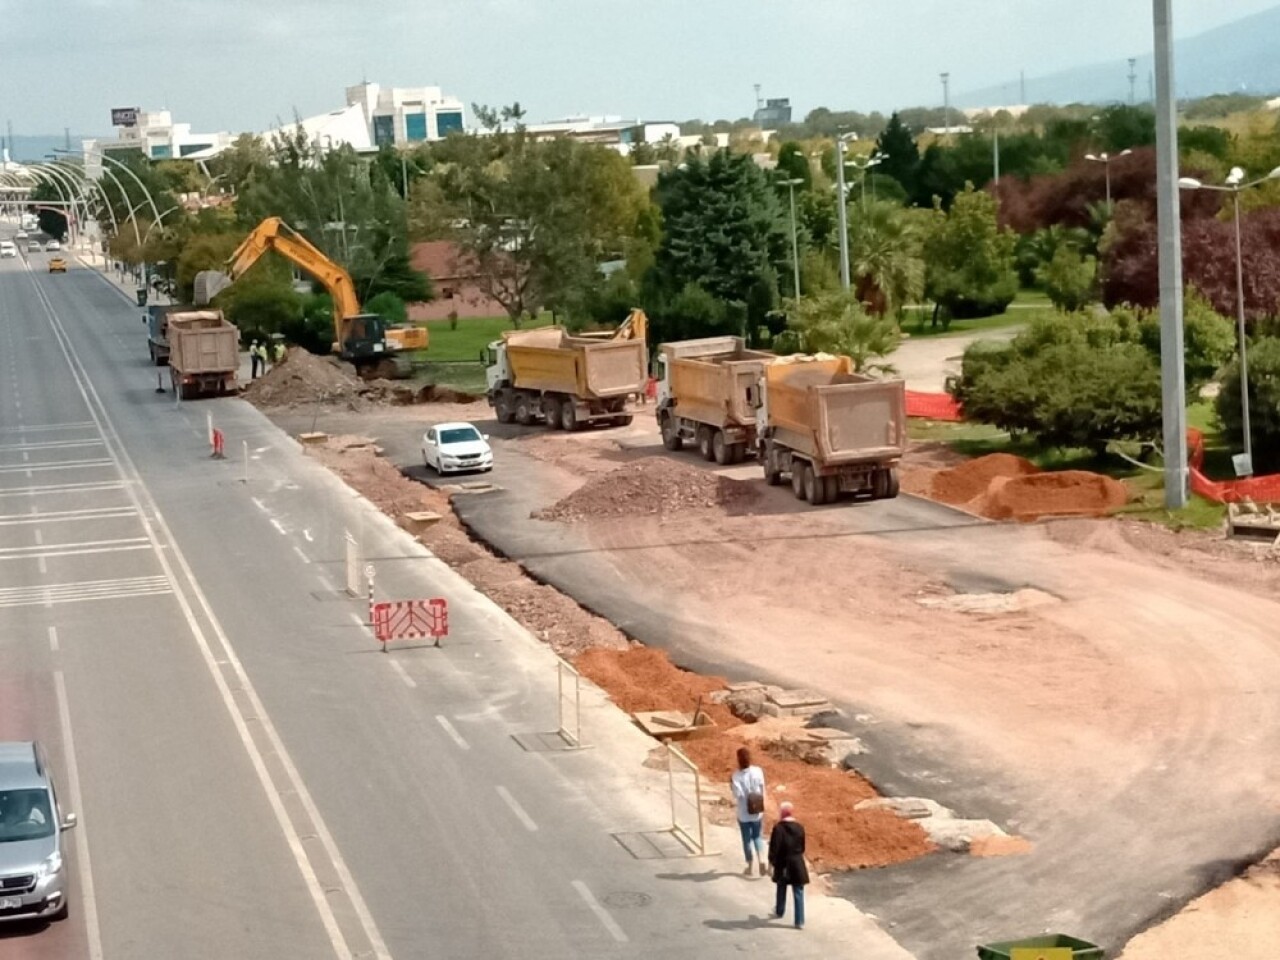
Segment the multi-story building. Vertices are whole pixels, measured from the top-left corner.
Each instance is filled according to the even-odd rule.
[[[635,145],[642,143],[657,144],[669,137],[675,142],[681,137],[678,123],[659,121],[625,120],[617,116],[588,117],[584,116],[575,116],[552,122],[527,125],[525,129],[531,136],[541,139],[564,137],[605,145],[627,156]]]
[[[765,128],[774,128],[786,125],[791,123],[792,111],[789,98],[777,98],[766,100],[763,106],[758,106],[754,114],[754,122],[758,125]]]
[[[234,135],[225,132],[211,133],[194,133],[189,123],[174,123],[170,110],[144,111],[131,110],[113,110],[113,120],[116,125],[116,137],[111,139],[97,139],[81,141],[87,160],[90,154],[97,152],[111,154],[140,152],[149,159],[207,159],[233,143]]]
[[[375,150],[385,145],[400,147],[445,138],[450,132],[463,132],[465,125],[464,105],[456,97],[445,95],[439,87],[398,88],[365,82],[346,89],[346,104],[339,109],[281,126],[266,133],[268,139],[277,134],[288,135],[300,125],[309,139],[323,147],[348,145],[359,151]]]

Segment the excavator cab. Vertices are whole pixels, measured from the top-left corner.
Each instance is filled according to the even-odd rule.
[[[380,316],[375,314],[359,314],[342,318],[342,340],[339,353],[345,358],[355,359],[378,356],[387,352],[385,320]]]

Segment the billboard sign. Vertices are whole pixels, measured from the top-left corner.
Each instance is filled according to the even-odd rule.
[[[139,108],[113,108],[111,112],[111,121],[113,126],[122,127],[133,127],[137,125]]]

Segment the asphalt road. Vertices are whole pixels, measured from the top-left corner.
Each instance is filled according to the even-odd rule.
[[[557,724],[554,658],[482,597],[314,462],[251,407],[235,399],[180,403],[156,390],[138,310],[104,279],[81,267],[51,277],[37,258],[0,263],[0,739],[37,737],[50,746],[68,807],[81,814],[73,845],[71,918],[62,924],[0,927],[0,958],[404,958],[725,957],[764,952],[819,957],[845,946],[870,959],[906,957],[874,925],[839,902],[813,913],[804,937],[764,920],[772,888],[737,877],[737,857],[637,859],[616,836],[658,833],[670,823],[665,774],[641,767],[651,744],[600,698],[589,695],[583,725],[596,749],[572,752],[521,749]],[[343,595],[345,531],[354,531],[374,569],[379,598],[447,597],[452,631],[442,649],[406,644],[383,656],[364,625],[365,606]],[[227,435],[228,460],[209,460],[208,419]],[[712,832],[731,855],[733,837]]]

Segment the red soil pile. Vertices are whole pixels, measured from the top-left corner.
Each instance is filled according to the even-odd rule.
[[[969,507],[991,519],[1028,521],[1047,516],[1103,516],[1125,505],[1128,499],[1127,490],[1121,482],[1103,475],[1084,471],[1060,471],[1043,473],[993,481],[984,496]]]
[[[592,478],[571,494],[550,507],[534,514],[535,518],[572,522],[597,518],[632,516],[639,514],[664,515],[683,510],[716,508],[741,509],[755,501],[760,495],[755,485],[714,474],[665,457],[646,457]]]
[[[581,654],[574,663],[579,670],[604,690],[625,711],[678,710],[691,713],[701,697],[702,708],[716,723],[716,732],[686,741],[678,745],[700,770],[707,787],[726,791],[738,747],[746,743],[754,747],[753,760],[764,769],[767,785],[766,816],[769,826],[776,821],[778,804],[790,799],[807,830],[809,859],[823,871],[890,865],[921,856],[935,849],[920,826],[884,810],[854,810],[857,802],[878,796],[875,788],[858,774],[800,760],[790,743],[760,745],[739,734],[746,727],[725,706],[711,702],[710,695],[725,688],[724,680],[685,672],[673,665],[663,651],[636,646],[625,651],[594,649]]]
[[[929,495],[933,499],[953,505],[965,505],[986,492],[994,479],[1017,477],[1039,473],[1039,468],[1026,459],[1005,453],[995,453],[970,460],[954,467],[938,471],[933,478]]]

